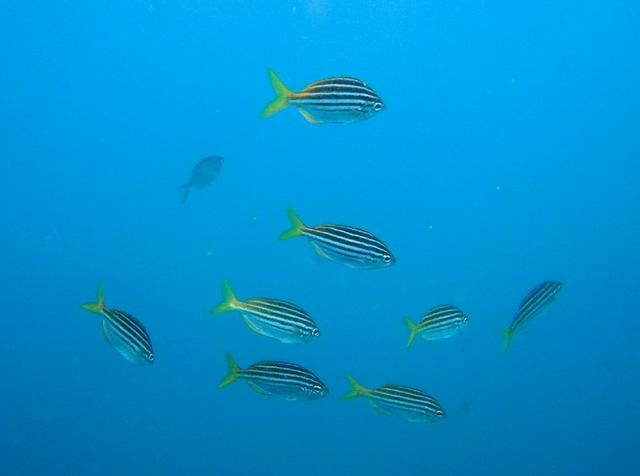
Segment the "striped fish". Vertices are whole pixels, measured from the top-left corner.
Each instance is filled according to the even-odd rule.
[[[376,92],[360,80],[348,77],[337,77],[320,80],[310,84],[299,92],[292,92],[281,81],[273,70],[268,70],[269,78],[276,96],[261,112],[261,117],[266,118],[290,105],[294,106],[309,123],[352,123],[367,119],[385,108],[384,104]]]
[[[98,314],[102,317],[102,332],[105,339],[112,348],[128,361],[140,365],[145,365],[154,363],[154,354],[150,338],[145,328],[141,322],[129,314],[121,310],[106,308],[104,305],[102,284],[98,284],[97,301],[94,303],[86,303],[81,305],[82,308],[91,312]]]
[[[525,297],[520,304],[511,323],[510,327],[506,328],[501,331],[504,338],[504,344],[503,351],[507,352],[512,338],[515,333],[522,329],[525,324],[548,307],[553,301],[555,297],[562,287],[562,283],[557,281],[548,280],[534,287]]]
[[[425,422],[439,420],[446,418],[446,413],[442,406],[432,397],[420,390],[409,387],[391,384],[387,384],[374,389],[369,389],[361,385],[351,375],[345,374],[351,386],[351,390],[344,395],[342,399],[349,399],[364,396],[377,413],[395,415],[413,422]]]
[[[433,308],[426,313],[418,324],[413,323],[408,317],[403,320],[410,331],[407,347],[411,345],[418,334],[425,340],[437,340],[451,337],[455,335],[468,324],[468,317],[457,307],[450,305],[442,305]]]
[[[293,343],[306,342],[319,336],[320,332],[314,321],[306,312],[296,305],[283,301],[265,298],[252,298],[245,301],[238,300],[234,294],[229,284],[225,280],[222,287],[223,301],[212,309],[212,313],[220,313],[235,310],[240,311],[245,322],[251,330],[259,334],[274,338],[284,343]]]
[[[287,212],[292,228],[284,232],[278,238],[282,240],[302,236],[309,238],[315,251],[324,258],[343,263],[353,268],[374,269],[388,266],[395,263],[395,259],[385,244],[371,233],[354,227],[330,224],[308,227],[298,218],[292,209],[288,208]]]
[[[261,361],[254,364],[245,369],[241,369],[235,362],[231,355],[227,353],[226,358],[228,372],[219,385],[220,389],[239,379],[244,379],[255,392],[265,395],[276,395],[284,397],[288,400],[312,400],[322,398],[328,394],[328,389],[320,379],[312,372],[296,364],[274,361]]]

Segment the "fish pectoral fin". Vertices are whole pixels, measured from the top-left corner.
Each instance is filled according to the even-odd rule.
[[[265,390],[256,384],[250,381],[247,381],[248,385],[257,393],[263,395],[270,396],[273,394]]]
[[[297,111],[310,123],[311,123],[315,124],[320,123],[315,119],[307,112],[301,108],[298,108]]]

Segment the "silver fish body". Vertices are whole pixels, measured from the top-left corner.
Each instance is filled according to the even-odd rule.
[[[352,268],[369,269],[374,269],[387,267],[395,263],[396,259],[387,246],[378,238],[369,232],[358,228],[343,225],[327,224],[312,226],[307,226],[300,220],[292,209],[288,207],[287,211],[292,227],[280,234],[279,239],[283,240],[300,236],[308,237],[317,254],[327,259],[342,263]]]
[[[369,86],[359,79],[343,76],[328,78],[313,82],[298,92],[293,92],[283,84],[273,70],[268,71],[270,81],[276,96],[261,112],[261,117],[266,118],[289,106],[294,106],[308,122],[316,124],[322,123],[346,124],[362,121],[372,117],[385,109],[385,105],[379,95]]]
[[[350,374],[345,375],[351,386],[351,390],[344,395],[343,399],[362,397],[366,398],[371,406],[379,413],[397,416],[412,422],[428,422],[440,420],[446,418],[446,412],[437,400],[421,390],[405,386],[393,384],[386,384],[373,389],[366,388],[358,383]]]
[[[226,354],[228,373],[218,386],[224,387],[239,379],[245,380],[253,390],[260,394],[280,396],[288,400],[315,400],[326,396],[329,391],[325,384],[311,371],[299,365],[291,363],[278,361],[260,361],[244,369],[240,368],[235,362],[230,354]]]
[[[536,316],[540,314],[551,305],[564,285],[558,281],[548,280],[541,283],[530,290],[521,302],[515,314],[509,327],[502,330],[504,341],[503,351],[507,352],[512,338],[514,334],[520,331]]]
[[[102,324],[103,334],[110,346],[129,362],[139,365],[145,365],[152,364],[155,359],[150,337],[147,331],[141,322],[129,314],[123,311],[115,309],[104,309],[102,312],[103,320]]]
[[[239,311],[248,327],[256,333],[276,339],[283,343],[303,343],[319,337],[320,333],[319,329],[309,314],[297,305],[285,301],[267,298],[252,298],[242,301],[235,296],[228,282],[224,281],[222,287],[223,301],[212,309],[213,314],[235,310]]]
[[[96,302],[81,304],[82,308],[98,315],[102,318],[101,326],[103,335],[108,344],[126,360],[137,365],[147,365],[154,363],[155,357],[150,337],[144,325],[137,319],[127,312],[118,309],[108,308],[104,305],[103,292],[103,286],[99,283]]]

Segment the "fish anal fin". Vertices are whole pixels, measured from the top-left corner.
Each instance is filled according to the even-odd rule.
[[[309,113],[301,108],[298,108],[297,110],[309,123],[316,124],[318,123],[318,121],[312,117]]]
[[[312,242],[310,242],[310,244],[312,247],[315,253],[322,258],[329,260],[332,260],[332,258],[327,255],[318,245]]]
[[[376,413],[387,416],[388,414],[388,413],[373,402],[374,401],[369,400],[368,401],[370,405]]]
[[[108,334],[107,328],[106,325],[106,320],[104,319],[103,318],[101,322],[102,332],[103,336],[107,343],[108,343],[110,347],[114,348],[113,344]]]
[[[248,384],[256,393],[267,396],[271,396],[273,394],[264,389],[253,382],[249,381],[247,381]]]
[[[250,320],[250,319],[243,315],[243,319],[249,328],[256,333],[260,335],[264,335],[264,332],[256,326]]]

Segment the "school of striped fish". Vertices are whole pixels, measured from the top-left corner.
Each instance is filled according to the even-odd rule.
[[[379,95],[363,81],[352,77],[334,77],[314,81],[298,92],[291,91],[271,69],[267,72],[275,96],[260,113],[260,118],[266,118],[292,105],[310,124],[348,124],[368,119],[385,110],[385,105]],[[397,260],[386,244],[371,232],[352,226],[327,223],[308,227],[289,206],[286,211],[291,227],[280,234],[279,240],[301,237],[308,239],[313,251],[322,258],[356,269],[382,269],[394,264]],[[281,299],[258,297],[239,300],[228,282],[222,281],[222,299],[211,311],[211,315],[236,311],[251,331],[286,344],[307,343],[321,337],[320,329],[312,317],[298,305]],[[266,360],[242,368],[226,353],[227,373],[218,384],[221,389],[238,380],[244,380],[252,390],[261,395],[279,396],[288,400],[314,400],[327,396],[330,390],[313,371],[295,363]],[[345,373],[350,388],[341,399],[364,398],[377,413],[396,416],[411,422],[431,422],[446,419],[447,412],[436,399],[422,390],[405,385],[387,383],[374,388],[363,387],[351,374]],[[127,361],[140,366],[154,364],[155,357],[150,336],[142,322],[126,311],[105,307],[102,284],[98,284],[97,301],[83,304],[82,308],[99,316],[102,334],[108,345]],[[470,319],[461,309],[451,304],[441,304],[430,308],[416,323],[406,316],[403,321],[409,331],[406,347],[412,346],[417,336],[428,342],[453,338],[467,327]],[[507,352],[515,335],[550,306],[563,286],[559,281],[545,280],[531,289],[520,302],[509,326],[501,331],[504,339],[503,352]],[[221,171],[225,159],[218,156],[207,156],[195,164],[190,181],[181,186],[184,204],[192,187],[203,189],[209,186]]]

